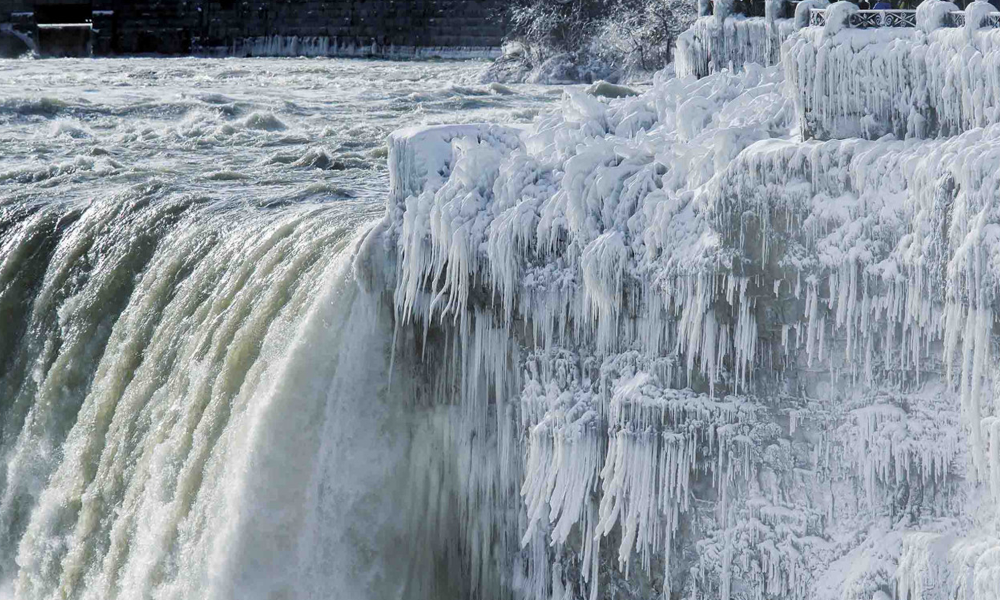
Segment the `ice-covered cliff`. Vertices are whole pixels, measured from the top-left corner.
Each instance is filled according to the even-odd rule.
[[[366,242],[365,278],[394,302],[398,347],[418,357],[446,407],[432,426],[442,464],[432,492],[457,506],[458,539],[442,542],[470,597],[830,600],[993,600],[1000,597],[1000,539],[995,510],[1000,498],[1000,416],[996,412],[997,294],[1000,284],[1000,125],[938,106],[940,138],[803,140],[803,109],[804,79],[829,68],[809,107],[828,106],[879,78],[847,54],[869,51],[886,65],[922,60],[927,66],[963,39],[981,53],[956,75],[957,61],[915,77],[929,95],[933,76],[949,83],[941,98],[971,93],[975,107],[993,83],[996,55],[981,32],[874,34],[884,50],[858,45],[859,32],[831,28],[796,32],[782,46],[783,67],[745,63],[737,74],[725,68],[703,78],[662,76],[641,96],[610,100],[569,89],[559,109],[525,130],[487,125],[404,130],[390,137],[391,192],[386,218]],[[827,132],[861,132],[872,123],[895,130],[897,102],[888,101],[869,121],[835,107]],[[865,107],[886,97],[874,93],[849,100]],[[841,68],[822,58],[844,56]]]

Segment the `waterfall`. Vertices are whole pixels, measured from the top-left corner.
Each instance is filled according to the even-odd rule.
[[[193,197],[173,198],[155,185],[145,185],[87,203],[0,204],[0,308],[0,382],[5,469],[0,477],[0,548],[5,594],[20,598],[387,598],[400,594],[408,575],[407,516],[395,503],[408,483],[410,434],[404,384],[388,388],[391,321],[381,317],[378,298],[359,289],[351,262],[356,238],[373,212],[357,206],[235,207]]]

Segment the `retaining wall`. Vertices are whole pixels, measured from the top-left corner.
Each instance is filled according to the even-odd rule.
[[[351,54],[366,54],[399,53],[400,48],[440,47],[445,55],[448,48],[499,48],[504,31],[501,15],[504,5],[501,0],[110,0],[92,0],[94,54],[175,54],[204,53],[217,54],[254,47],[245,40],[274,37],[325,38],[331,55],[345,48],[353,49]],[[35,11],[35,4],[52,0],[0,0],[0,24],[16,22],[18,13]]]

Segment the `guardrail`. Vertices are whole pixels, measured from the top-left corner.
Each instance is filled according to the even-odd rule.
[[[907,27],[916,27],[916,10],[859,10],[850,14],[848,26],[854,28]],[[827,9],[810,9],[809,26],[820,27],[826,26],[826,21]]]
[[[847,25],[851,28],[860,29],[883,28],[915,28],[917,24],[916,10],[891,9],[893,10],[859,10],[850,14]],[[948,27],[958,28],[966,26],[966,13],[962,11],[950,11],[941,25]],[[822,27],[826,25],[827,9],[810,9],[809,25],[815,27]],[[979,27],[990,28],[1000,28],[1000,12],[994,12],[983,16]]]

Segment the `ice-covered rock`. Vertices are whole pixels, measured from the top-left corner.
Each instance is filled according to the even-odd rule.
[[[594,83],[587,87],[587,93],[596,96],[610,98],[619,98],[638,95],[638,92],[633,89],[623,85],[615,84],[601,80]]]
[[[649,597],[790,600],[868,600],[900,592],[914,600],[995,598],[1000,564],[996,519],[1000,496],[1000,423],[996,410],[1000,250],[1000,127],[979,99],[991,99],[992,32],[952,30],[855,31],[806,28],[785,42],[785,65],[765,67],[753,61],[700,78],[659,75],[650,91],[615,99],[566,90],[559,108],[526,131],[482,125],[406,130],[391,139],[392,198],[379,233],[395,251],[394,303],[400,336],[423,339],[422,352],[448,352],[457,359],[431,366],[447,404],[461,407],[446,435],[474,449],[475,485],[460,478],[463,530],[471,549],[465,569],[497,575],[498,596],[549,598]],[[874,135],[897,126],[943,138],[801,140],[800,130]],[[938,121],[918,124],[919,111],[934,109]]]

